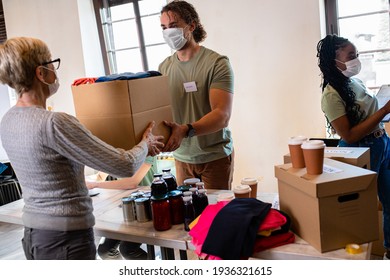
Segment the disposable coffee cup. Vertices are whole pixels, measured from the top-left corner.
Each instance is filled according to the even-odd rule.
[[[251,187],[248,185],[240,185],[233,188],[233,190],[234,194],[236,198],[250,198],[251,196]]]
[[[252,178],[246,177],[241,180],[241,185],[249,185],[251,189],[251,193],[250,197],[255,198],[257,198],[257,194],[258,180],[256,178]]]
[[[230,201],[234,199],[235,197],[234,193],[229,191],[230,192],[226,192],[218,194],[217,199],[216,197],[217,202],[226,201]]]
[[[301,147],[302,147],[307,174],[314,175],[322,174],[323,170],[324,156],[324,152],[325,146],[324,141],[320,140],[309,140],[304,142],[303,143]]]
[[[301,146],[304,141],[307,141],[307,138],[303,136],[294,136],[296,137],[291,137],[288,142],[290,154],[293,169],[294,168],[303,168],[305,167],[305,163],[303,153]]]

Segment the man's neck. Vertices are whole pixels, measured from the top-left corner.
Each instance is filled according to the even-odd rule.
[[[177,51],[177,55],[179,60],[182,61],[187,61],[191,60],[200,49],[200,45],[194,42],[187,45],[184,49]]]

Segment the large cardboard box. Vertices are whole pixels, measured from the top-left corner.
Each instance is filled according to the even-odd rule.
[[[146,78],[130,80],[121,80],[82,85],[72,87],[73,98],[75,107],[76,115],[80,122],[85,126],[96,136],[107,143],[117,148],[130,149],[142,139],[143,132],[151,121],[155,120],[155,126],[152,132],[156,135],[163,135],[166,142],[170,135],[170,129],[163,124],[163,120],[172,121],[172,115],[168,83],[168,78],[164,76]]]
[[[288,214],[292,220],[292,230],[319,251],[324,252],[343,248],[350,243],[356,243],[360,244],[378,240],[377,192],[376,185],[377,176],[375,172],[331,159],[325,158],[323,163],[334,169],[318,175],[308,175],[305,168],[301,169],[294,169],[291,164],[275,166],[275,175],[278,180],[279,199],[280,209]]]
[[[324,157],[329,158],[336,160],[356,166],[368,169],[370,169],[370,149],[361,147],[326,147],[324,153]],[[284,156],[284,163],[291,163],[291,157],[289,153]]]

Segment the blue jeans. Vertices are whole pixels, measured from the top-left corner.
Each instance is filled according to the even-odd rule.
[[[378,196],[383,208],[383,222],[384,242],[384,246],[386,249],[390,249],[390,168],[390,139],[386,133],[381,137],[377,138],[372,135],[368,136],[353,144],[349,144],[342,140],[340,140],[339,145],[341,147],[366,147],[370,148],[370,160],[371,170],[378,173],[377,185],[378,191]]]

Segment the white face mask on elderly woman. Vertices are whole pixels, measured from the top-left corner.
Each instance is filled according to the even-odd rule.
[[[357,58],[353,59],[344,63],[336,59],[335,60],[345,65],[347,69],[345,70],[340,70],[344,76],[348,77],[349,78],[356,75],[360,73],[361,67],[361,63],[359,59],[360,58]]]
[[[41,81],[45,84],[48,85],[49,89],[49,97],[50,97],[55,94],[58,90],[59,86],[60,86],[58,77],[56,71],[51,69],[47,67],[41,66],[44,68],[48,70],[53,72],[56,78],[54,82],[50,84],[44,81]]]

